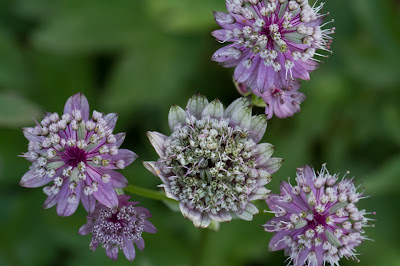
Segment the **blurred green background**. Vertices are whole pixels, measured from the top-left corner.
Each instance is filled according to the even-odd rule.
[[[169,107],[173,104],[183,105],[197,90],[211,99],[218,97],[226,105],[239,96],[230,80],[234,69],[225,69],[210,60],[214,51],[222,46],[209,33],[217,27],[212,15],[213,10],[225,11],[225,0],[150,0],[0,0],[0,265],[117,265],[106,257],[101,247],[94,253],[89,251],[90,236],[79,236],[77,231],[86,220],[82,205],[72,217],[65,218],[57,217],[55,209],[42,210],[45,197],[41,189],[30,189],[19,187],[18,182],[29,166],[29,162],[16,156],[27,150],[27,142],[20,128],[34,125],[32,118],[41,119],[42,111],[61,112],[67,98],[81,90],[88,98],[92,109],[121,114],[116,132],[127,131],[127,137],[123,146],[136,152],[141,158],[122,172],[132,184],[153,189],[160,183],[159,179],[145,170],[139,160],[155,160],[157,156],[146,138],[147,129],[169,134],[167,119]],[[311,81],[303,83],[302,90],[308,97],[301,107],[302,111],[291,118],[281,120],[272,118],[263,141],[276,145],[275,156],[285,158],[285,163],[275,175],[270,187],[277,194],[279,180],[294,177],[296,168],[308,162],[318,169],[327,161],[329,171],[343,173],[348,169],[371,197],[359,203],[364,209],[377,212],[376,228],[367,230],[367,234],[373,239],[357,248],[361,261],[358,265],[400,265],[400,241],[398,192],[400,188],[400,29],[399,25],[400,3],[395,0],[337,0],[327,2],[324,10],[330,12],[337,30],[333,45],[334,54],[329,58],[311,76]],[[267,252],[267,244],[271,236],[260,227],[271,216],[261,213],[251,222],[236,220],[222,225],[218,233],[210,231],[203,252],[199,247],[200,231],[178,213],[173,212],[161,202],[133,196],[153,213],[152,223],[160,230],[156,235],[144,234],[146,245],[144,253],[138,251],[134,265],[191,265],[195,260],[200,265],[285,265],[283,252]],[[121,253],[118,265],[130,264]],[[356,262],[342,260],[341,265],[352,265]],[[268,208],[265,202],[260,202],[261,210]]]

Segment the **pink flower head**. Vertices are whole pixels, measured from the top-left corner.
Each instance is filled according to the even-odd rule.
[[[266,104],[265,114],[266,112],[268,119],[271,119],[273,115],[274,115],[280,118],[285,118],[291,116],[300,111],[300,105],[306,98],[304,94],[297,91],[300,87],[300,82],[296,81],[289,83],[287,87],[283,88],[280,88],[273,86],[262,93],[255,91],[254,94],[261,97]]]
[[[326,14],[320,14],[323,4],[316,6],[310,6],[307,0],[226,0],[227,9],[229,13],[214,12],[215,20],[223,29],[216,30],[212,33],[215,38],[222,43],[231,43],[214,53],[211,59],[227,67],[236,67],[234,77],[237,82],[245,82],[254,91],[265,92],[273,87],[284,88],[294,79],[309,80],[309,72],[317,68],[319,60],[314,58],[318,49],[329,51],[331,40],[330,34],[334,33],[334,28],[328,29],[322,29],[325,24],[321,25]]]
[[[145,246],[142,236],[142,232],[156,233],[157,231],[153,224],[146,219],[151,218],[151,214],[147,208],[135,206],[139,202],[132,202],[128,201],[130,197],[125,195],[119,195],[119,205],[110,208],[100,203],[97,203],[94,212],[87,216],[87,224],[83,225],[79,230],[79,234],[84,235],[92,233],[92,239],[90,245],[92,251],[96,250],[100,243],[105,249],[107,256],[112,260],[116,261],[118,257],[118,252],[122,249],[126,257],[129,261],[133,261],[135,257],[135,252],[134,243],[142,252]]]
[[[368,224],[371,219],[366,217],[368,213],[364,210],[359,210],[356,205],[359,200],[363,198],[363,192],[358,192],[353,182],[345,177],[337,183],[338,175],[330,175],[324,164],[319,174],[315,172],[307,165],[297,170],[296,185],[293,186],[285,182],[281,182],[281,195],[270,195],[266,200],[269,207],[276,217],[269,220],[264,226],[266,231],[275,233],[269,244],[269,250],[274,251],[284,249],[294,266],[308,265],[319,266],[328,264],[339,265],[339,260],[344,257],[348,259],[351,258],[358,261],[357,254],[355,248],[368,238],[364,234],[363,228],[373,226]]]
[[[44,208],[49,208],[57,204],[57,215],[62,216],[70,216],[75,212],[80,200],[89,213],[94,210],[96,200],[108,207],[118,206],[118,198],[114,188],[121,188],[126,186],[128,182],[125,177],[113,169],[122,169],[132,163],[138,157],[134,152],[124,149],[119,149],[125,137],[125,133],[111,134],[116,124],[118,115],[113,113],[105,115],[96,111],[89,118],[89,105],[85,96],[80,92],[69,98],[64,107],[64,113],[61,117],[56,113],[46,113],[43,120],[35,127],[23,129],[25,137],[29,140],[28,152],[21,156],[32,162],[30,169],[21,179],[20,185],[26,187],[39,187],[54,182],[49,186],[45,186],[42,191],[49,196],[44,204]]]

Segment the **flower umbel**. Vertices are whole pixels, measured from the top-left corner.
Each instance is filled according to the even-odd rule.
[[[329,263],[333,265],[339,265],[339,260],[344,257],[348,259],[351,258],[358,261],[357,254],[355,248],[368,238],[364,234],[363,228],[374,226],[369,224],[370,218],[365,217],[369,214],[364,210],[359,210],[356,205],[358,201],[364,197],[363,192],[358,192],[353,182],[345,176],[338,182],[338,175],[330,175],[324,164],[319,174],[307,165],[297,170],[296,185],[294,186],[282,181],[280,195],[270,195],[266,200],[270,208],[276,217],[268,221],[264,226],[265,230],[269,232],[276,232],[269,244],[269,249],[273,251],[284,249],[286,254],[290,256],[290,259],[295,266],[307,265],[320,266]]]
[[[84,235],[92,233],[92,239],[90,245],[92,251],[96,250],[100,242],[105,249],[105,250],[108,257],[115,261],[117,260],[119,250],[123,250],[126,257],[129,261],[133,261],[135,257],[135,252],[134,243],[142,252],[145,245],[142,235],[143,232],[156,233],[157,231],[153,224],[146,219],[151,218],[151,214],[146,208],[135,206],[139,202],[132,202],[128,201],[130,197],[125,195],[120,195],[118,207],[108,208],[100,203],[96,203],[96,207],[93,213],[87,216],[87,224],[83,225],[79,230],[79,234]]]
[[[309,72],[317,68],[319,60],[313,57],[317,56],[327,57],[315,52],[319,49],[330,52],[331,35],[335,28],[322,29],[327,23],[321,25],[326,14],[319,13],[324,4],[310,6],[307,0],[226,0],[228,14],[221,12],[214,12],[216,22],[223,28],[212,32],[213,36],[222,43],[232,43],[215,52],[211,59],[227,67],[236,67],[234,77],[237,82],[245,82],[253,90],[261,93],[274,87],[281,88],[287,87],[290,82],[295,79],[309,80]]]
[[[190,99],[185,110],[177,106],[172,106],[169,115],[169,123],[172,133],[169,137],[156,132],[148,132],[148,137],[160,157],[157,162],[145,162],[145,167],[160,178],[165,184],[160,185],[165,191],[167,196],[180,202],[180,208],[183,215],[194,223],[195,227],[208,227],[212,220],[219,222],[227,222],[232,219],[231,212],[243,220],[251,220],[258,210],[250,201],[265,198],[270,191],[263,186],[271,181],[271,175],[279,169],[283,159],[271,158],[274,148],[271,144],[266,143],[258,144],[262,138],[266,129],[267,121],[265,115],[253,116],[248,98],[239,98],[225,109],[218,99],[214,100],[210,104],[204,96],[197,94]]]
[[[119,149],[125,137],[125,133],[111,134],[116,124],[118,115],[113,113],[105,115],[96,111],[93,112],[92,118],[89,118],[89,105],[85,95],[78,93],[69,98],[64,108],[64,113],[61,117],[56,113],[46,113],[43,120],[35,127],[23,129],[25,137],[29,140],[28,152],[21,156],[32,162],[30,169],[21,179],[20,185],[26,187],[39,187],[54,182],[51,186],[44,187],[42,191],[49,196],[44,204],[44,208],[49,208],[57,204],[57,214],[61,216],[68,216],[74,213],[80,201],[90,214],[94,209],[96,200],[108,207],[118,206],[118,197],[114,188],[124,188],[128,183],[124,176],[113,169],[122,169],[132,163],[138,157],[131,150]]]
[[[285,118],[291,116],[300,111],[300,105],[306,98],[304,94],[297,91],[300,87],[300,81],[295,81],[290,83],[284,88],[279,88],[274,86],[261,93],[255,90],[254,94],[261,97],[267,105],[265,111],[269,120],[274,115],[280,118]]]

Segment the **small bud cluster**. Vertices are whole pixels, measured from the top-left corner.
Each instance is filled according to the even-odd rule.
[[[192,115],[191,119],[187,118],[186,125],[176,125],[172,134],[164,143],[166,150],[164,159],[159,160],[157,165],[165,175],[172,174],[177,177],[170,181],[171,191],[184,203],[188,203],[201,212],[207,211],[216,214],[222,210],[235,212],[243,209],[248,199],[248,195],[258,190],[257,179],[261,177],[266,179],[267,184],[270,180],[270,175],[262,169],[255,169],[255,156],[257,152],[256,142],[248,138],[248,132],[244,131],[239,127],[233,128],[229,126],[229,119],[218,120],[207,117],[198,120]]]
[[[335,29],[322,29],[321,23],[326,14],[319,13],[324,4],[322,3],[318,6],[310,6],[307,0],[263,0],[259,1],[247,0],[226,0],[229,13],[215,12],[215,18],[217,22],[223,29],[214,31],[213,35],[220,41],[233,43],[215,52],[212,59],[223,64],[228,67],[237,66],[235,72],[235,79],[239,82],[245,82],[254,91],[264,92],[274,86],[281,87],[296,78],[309,79],[309,72],[315,69],[319,60],[314,58],[317,48],[330,52],[331,35]]]
[[[135,243],[140,250],[143,250],[144,246],[144,242],[142,236],[143,232],[155,233],[158,230],[148,221],[145,219],[152,218],[150,212],[146,209],[142,207],[135,207],[136,203],[127,201],[130,196],[121,195],[119,198],[119,203],[118,207],[109,208],[101,204],[97,204],[95,211],[87,216],[87,222],[79,231],[80,234],[85,235],[92,233],[92,239],[90,245],[91,250],[94,251],[98,246],[100,242],[105,249],[108,256],[113,260],[117,260],[119,250],[123,250],[128,260],[133,261],[135,254],[133,243]]]
[[[204,96],[196,95],[189,101],[186,112],[176,107],[171,107],[170,117],[177,117],[180,110],[184,116],[178,123],[173,123],[171,128],[173,132],[170,137],[162,136],[162,144],[155,141],[157,134],[149,131],[149,137],[155,147],[162,146],[160,159],[155,163],[144,164],[165,182],[163,186],[168,196],[179,201],[182,213],[199,227],[207,227],[212,220],[223,222],[231,220],[231,212],[246,220],[251,220],[253,215],[259,212],[257,208],[249,202],[256,199],[265,198],[270,191],[263,186],[271,181],[271,174],[278,169],[282,160],[270,157],[273,151],[273,146],[269,144],[257,144],[265,131],[266,123],[265,116],[251,117],[251,111],[245,98],[241,98],[230,106],[237,104],[236,108],[228,107],[227,110],[231,109],[231,115],[223,115],[224,111],[222,105],[217,99],[208,104]],[[197,111],[197,115],[189,110],[193,102],[203,102],[202,109],[191,108]],[[259,129],[263,128],[262,135],[255,138],[255,126]],[[250,121],[254,121],[253,128]],[[272,169],[272,165],[276,166],[276,169]],[[247,124],[251,127],[242,126]]]
[[[67,102],[65,112],[61,117],[56,113],[47,113],[44,118],[36,127],[24,129],[24,135],[29,140],[28,151],[22,156],[32,162],[30,169],[21,180],[20,185],[27,187],[38,187],[53,181],[51,186],[45,186],[43,190],[48,196],[49,205],[45,204],[45,207],[50,207],[58,202],[53,200],[60,192],[63,197],[58,197],[59,201],[66,201],[75,206],[62,210],[58,208],[57,212],[62,216],[70,215],[74,212],[81,197],[90,197],[95,194],[96,199],[106,204],[101,196],[96,197],[98,191],[111,181],[113,172],[105,169],[122,169],[135,158],[134,153],[125,150],[119,155],[119,149],[125,134],[112,135],[117,117],[116,113],[105,116],[95,110],[90,120],[87,100],[81,93],[71,97]],[[84,107],[77,104],[84,101]]]
[[[369,224],[370,218],[365,217],[369,214],[364,210],[359,210],[356,205],[363,196],[363,192],[358,192],[353,182],[345,177],[338,182],[338,175],[330,175],[324,164],[320,173],[316,173],[308,166],[298,169],[296,180],[297,184],[293,186],[285,182],[281,183],[281,195],[270,195],[267,199],[267,203],[276,217],[268,221],[264,226],[265,230],[269,232],[276,232],[269,245],[270,250],[277,250],[284,249],[289,256],[294,265],[323,265],[327,263],[334,265],[339,265],[339,260],[344,257],[348,259],[351,258],[358,261],[357,254],[354,249],[368,238],[364,234],[363,228],[373,226]]]

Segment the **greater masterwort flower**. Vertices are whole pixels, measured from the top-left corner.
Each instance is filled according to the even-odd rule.
[[[221,12],[214,12],[216,22],[223,28],[212,32],[213,36],[223,43],[227,42],[231,44],[220,49],[212,55],[212,60],[216,61],[227,67],[236,67],[234,77],[237,82],[245,82],[254,91],[263,92],[274,87],[281,89],[287,87],[289,82],[297,78],[309,81],[309,72],[317,68],[319,60],[314,58],[315,55],[324,56],[316,53],[318,49],[329,51],[331,40],[330,34],[334,33],[334,28],[328,29],[323,29],[322,21],[327,14],[320,14],[323,4],[310,6],[307,0],[226,0],[228,14]]]
[[[156,233],[157,231],[153,224],[146,219],[151,218],[151,214],[147,208],[135,206],[139,202],[132,202],[128,201],[130,197],[125,195],[119,195],[119,205],[110,208],[100,203],[97,203],[94,212],[87,216],[87,224],[83,225],[79,230],[79,234],[84,235],[92,233],[92,239],[90,245],[92,251],[96,250],[100,243],[105,249],[107,256],[113,260],[116,261],[118,257],[118,252],[122,249],[126,257],[129,261],[133,261],[135,257],[135,252],[134,243],[142,252],[145,246],[142,236],[142,232]]]
[[[213,219],[218,222],[226,222],[232,219],[231,212],[243,220],[251,220],[258,210],[250,201],[265,198],[270,191],[263,186],[271,181],[271,174],[278,170],[282,163],[282,159],[271,157],[274,147],[269,143],[258,144],[262,138],[266,129],[267,121],[265,115],[253,116],[248,98],[239,98],[225,109],[218,99],[209,103],[205,97],[197,94],[190,99],[185,110],[177,106],[172,106],[169,115],[169,123],[172,133],[169,137],[156,132],[148,132],[148,137],[160,157],[157,162],[144,162],[147,168],[164,182],[163,187],[168,197],[179,201],[182,214],[189,219],[198,227],[207,227]]]
[[[265,113],[267,114],[267,118],[271,119],[273,115],[274,115],[280,118],[285,118],[291,116],[300,111],[300,105],[306,98],[304,94],[297,91],[300,87],[300,81],[289,82],[285,88],[280,88],[273,86],[262,93],[255,91],[254,94],[261,97],[265,101],[266,105]]]
[[[270,208],[276,217],[268,221],[264,226],[265,230],[269,232],[276,232],[269,244],[269,249],[273,251],[284,249],[293,264],[297,266],[306,265],[320,266],[329,263],[333,265],[339,265],[340,258],[351,258],[358,261],[355,248],[368,238],[364,234],[363,228],[373,226],[368,224],[370,219],[365,216],[369,214],[364,210],[359,210],[356,205],[359,200],[365,197],[362,192],[358,192],[352,180],[344,177],[338,182],[338,175],[330,175],[324,164],[319,174],[307,165],[303,168],[298,169],[295,186],[282,182],[280,195],[270,195],[266,200]]]
[[[24,135],[29,140],[28,151],[22,156],[33,163],[30,169],[21,179],[20,185],[26,187],[39,187],[53,181],[52,185],[44,187],[44,192],[48,197],[44,204],[44,208],[49,208],[57,204],[57,214],[61,216],[68,216],[74,213],[80,201],[89,213],[93,211],[96,199],[107,207],[118,206],[118,198],[114,188],[121,188],[126,186],[128,182],[122,175],[112,169],[122,169],[133,162],[137,158],[136,154],[129,150],[119,148],[125,137],[125,133],[112,134],[117,120],[117,114],[104,114],[94,111],[91,119],[89,115],[89,105],[85,96],[80,93],[69,98],[64,107],[64,113],[61,117],[56,113],[46,113],[42,121],[32,128],[23,128]]]

